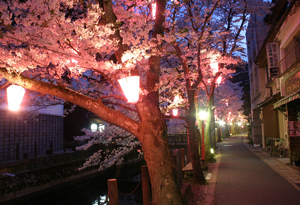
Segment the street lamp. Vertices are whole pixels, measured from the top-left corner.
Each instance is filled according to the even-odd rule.
[[[202,126],[202,137],[201,152],[201,157],[202,163],[204,166],[205,162],[205,150],[204,135],[204,122],[207,118],[208,115],[207,110],[206,108],[202,107],[202,109],[201,107],[198,115],[200,120],[201,120]]]
[[[10,85],[7,89],[7,93],[8,109],[12,111],[16,111],[19,110],[20,106],[21,103],[25,93],[25,89],[21,86],[15,85]]]
[[[212,61],[210,64],[210,66],[213,72],[213,76],[214,75],[219,71],[219,66],[218,62]],[[216,81],[218,85],[221,83],[222,79],[222,78],[223,77],[219,76]]]

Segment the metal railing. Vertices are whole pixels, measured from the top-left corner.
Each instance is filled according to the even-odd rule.
[[[168,141],[169,145],[171,143],[177,145],[175,144],[183,143],[187,143],[187,134],[168,134]]]

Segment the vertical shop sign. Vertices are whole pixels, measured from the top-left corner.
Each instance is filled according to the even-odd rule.
[[[295,136],[299,137],[300,135],[300,121],[289,121],[289,135],[292,137],[297,137]]]
[[[267,52],[268,64],[268,68],[270,72],[270,77],[278,77],[279,73],[279,54],[278,43],[276,42],[270,42],[272,43],[268,43],[266,47]]]

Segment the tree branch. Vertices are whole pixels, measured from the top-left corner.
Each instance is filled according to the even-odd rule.
[[[204,86],[205,91],[207,96],[209,95],[208,90],[206,83],[202,80],[201,81]]]
[[[191,88],[191,81],[189,75],[189,69],[186,63],[186,59],[183,59],[181,56],[183,55],[181,50],[177,44],[174,44],[173,46],[175,49],[177,56],[181,63],[183,67],[183,69],[185,76],[187,90],[190,90]]]
[[[97,99],[101,100],[99,99],[111,98],[118,99],[126,102],[128,100],[126,98],[116,95],[104,95],[106,96],[102,96],[98,98]]]
[[[217,78],[221,75],[222,72],[217,72],[215,76],[214,77],[213,81],[211,83],[210,93],[209,93],[208,97],[211,97],[213,94],[215,90],[215,86]]]
[[[245,4],[244,10],[243,13],[242,21],[238,31],[236,35],[235,36],[234,41],[234,45],[233,45],[229,54],[231,56],[237,44],[237,41],[239,36],[246,21],[247,13],[246,14],[247,8],[247,4],[246,0],[244,0]]]
[[[198,76],[195,83],[192,87],[192,89],[196,89],[202,80],[203,78],[202,70],[200,66],[200,59],[201,45],[199,41],[198,45],[197,58],[198,74]]]
[[[210,12],[205,18],[205,20],[203,24],[201,33],[199,39],[200,40],[201,40],[204,34],[205,30],[206,27],[210,18],[214,12],[218,5],[220,1],[221,0],[216,1],[216,2],[213,8]]]
[[[10,82],[13,82],[20,85],[27,89],[33,90],[34,91],[52,95],[60,98],[70,102],[88,110],[92,112],[108,123],[113,124],[124,129],[125,130],[130,132],[134,135],[138,137],[139,136],[138,129],[138,122],[137,122],[126,116],[121,113],[111,109],[106,106],[100,101],[84,95],[80,93],[74,91],[70,89],[59,86],[54,85],[46,82],[41,81],[37,81],[11,72],[9,73],[3,66],[0,70],[0,74],[6,79]]]

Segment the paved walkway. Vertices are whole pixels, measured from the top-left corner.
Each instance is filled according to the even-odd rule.
[[[287,158],[280,158],[270,157],[268,153],[263,151],[261,147],[256,147],[252,145],[248,144],[247,135],[245,134],[234,135],[237,136],[243,137],[243,141],[245,146],[253,153],[257,156],[275,171],[285,178],[288,181],[298,190],[300,191],[300,167],[297,167],[289,164],[289,159]],[[206,196],[204,203],[206,205],[213,205],[214,203],[214,196],[217,179],[218,174],[218,170],[221,159],[221,154],[220,149],[217,149],[216,154],[217,154],[216,163],[213,164],[213,167],[211,179],[210,179]]]
[[[296,188],[300,191],[300,167],[297,167],[293,165],[290,165],[289,158],[279,158],[271,157],[270,158],[269,153],[263,151],[261,147],[254,147],[253,145],[247,144],[248,140],[244,136],[244,144],[250,151],[256,155],[267,164],[274,170],[286,179]]]

